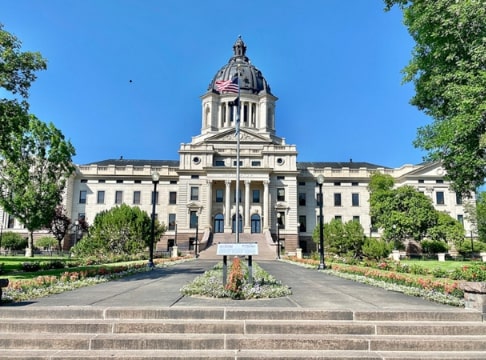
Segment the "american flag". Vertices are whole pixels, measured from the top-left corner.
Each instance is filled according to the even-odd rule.
[[[216,88],[219,92],[224,92],[237,93],[239,92],[238,79],[239,78],[235,77],[231,80],[218,80],[215,82]]]

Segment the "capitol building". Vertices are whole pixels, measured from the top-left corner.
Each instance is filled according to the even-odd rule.
[[[278,234],[283,251],[294,252],[300,247],[305,253],[316,249],[311,235],[319,221],[319,210],[317,176],[323,175],[323,219],[325,223],[335,219],[359,221],[368,236],[381,236],[370,222],[368,185],[371,174],[377,171],[394,177],[396,186],[411,185],[431,198],[437,210],[444,211],[464,224],[467,234],[472,229],[466,220],[461,198],[450,188],[439,163],[427,163],[393,168],[359,161],[331,162],[322,161],[302,162],[297,161],[297,145],[287,144],[285,139],[276,135],[278,120],[275,115],[277,99],[262,73],[247,56],[247,46],[239,37],[233,45],[233,53],[228,62],[216,72],[207,90],[201,97],[201,131],[188,143],[180,144],[178,160],[109,159],[76,166],[76,173],[69,179],[64,198],[67,214],[72,220],[83,218],[91,225],[97,213],[121,204],[137,206],[151,215],[153,208],[152,199],[155,199],[155,213],[158,220],[166,225],[167,231],[157,243],[157,251],[168,251],[175,243],[181,251],[193,250],[196,238],[202,251],[208,243],[236,239],[255,242],[275,242]],[[21,224],[0,210],[3,231],[24,231]],[[218,83],[239,78],[240,90],[239,105],[236,93],[222,91]],[[159,175],[155,195],[152,176],[155,171]],[[71,238],[66,240],[65,249],[74,243]],[[316,151],[315,157],[326,155]]]

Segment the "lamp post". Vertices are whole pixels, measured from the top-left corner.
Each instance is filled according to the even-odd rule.
[[[318,270],[324,270],[326,267],[324,259],[324,245],[323,222],[323,203],[322,186],[324,182],[324,177],[321,173],[317,178],[317,182],[319,186],[319,242],[319,248],[320,262],[318,268]]]
[[[154,268],[153,255],[155,235],[155,221],[156,199],[156,195],[157,185],[159,181],[159,173],[156,171],[152,171],[151,178],[152,176],[152,182],[154,186],[152,198],[152,210],[151,235],[149,251],[149,260],[148,265],[150,268]]]
[[[280,259],[280,229],[280,215],[281,217],[280,213],[277,213],[277,221],[276,225],[277,231],[277,259]]]
[[[196,212],[196,229],[195,246],[195,256],[197,259],[198,255],[198,216]]]
[[[79,228],[79,220],[76,220],[75,222],[75,226],[74,241],[74,245],[76,245],[78,240]]]

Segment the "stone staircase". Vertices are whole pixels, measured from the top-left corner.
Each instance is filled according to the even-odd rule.
[[[239,239],[240,243],[251,242],[258,242],[259,255],[254,257],[254,261],[263,260],[272,260],[276,259],[276,245],[268,240],[265,234],[260,233],[258,234],[251,234],[241,233]],[[205,249],[201,251],[199,255],[201,259],[210,260],[222,260],[222,257],[216,255],[217,247],[218,243],[235,243],[235,234],[229,233],[228,234],[222,233],[214,233],[211,244]]]
[[[96,307],[89,306],[34,307],[0,307],[0,359],[18,359],[191,359],[374,359],[378,360],[419,359],[486,359],[486,327],[481,313],[464,311],[430,312],[347,311],[314,309],[239,307]]]

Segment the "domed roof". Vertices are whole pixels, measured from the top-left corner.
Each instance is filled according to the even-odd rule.
[[[271,90],[260,70],[259,70],[254,66],[246,55],[246,46],[240,35],[234,44],[233,49],[234,55],[229,59],[228,63],[221,68],[216,74],[208,87],[208,91],[219,93],[215,84],[218,81],[222,81],[233,80],[237,75],[237,69],[239,69],[240,92],[245,93],[258,94],[263,91],[271,95]]]

